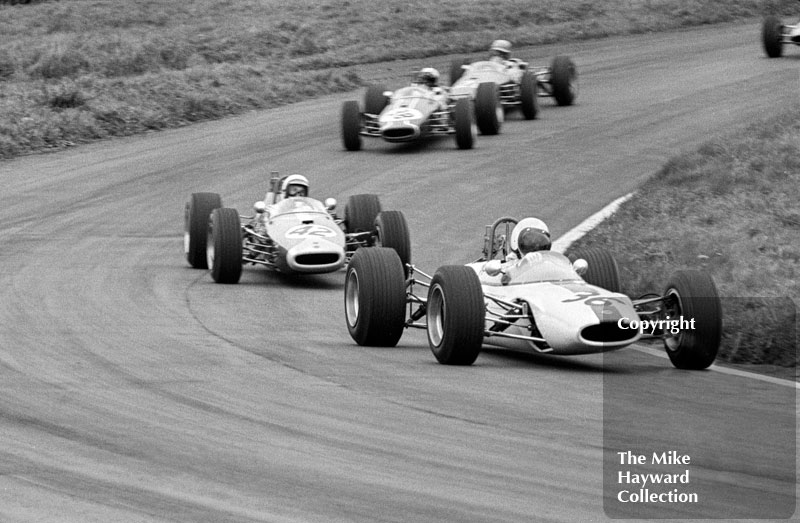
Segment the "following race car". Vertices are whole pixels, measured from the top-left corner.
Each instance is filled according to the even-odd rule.
[[[578,92],[577,69],[573,61],[565,56],[556,56],[549,67],[531,67],[527,62],[514,58],[510,58],[510,43],[505,40],[495,40],[490,49],[491,57],[487,60],[470,63],[465,60],[454,60],[451,64],[450,76],[451,86],[450,90],[452,99],[456,100],[467,97],[475,100],[476,116],[480,128],[482,122],[478,110],[482,104],[478,96],[484,91],[495,91],[501,105],[505,110],[520,109],[525,119],[535,119],[538,113],[538,97],[553,97],[559,106],[573,105]],[[484,127],[492,126],[492,122],[485,122]]]
[[[764,18],[762,25],[762,42],[766,55],[770,58],[780,57],[783,53],[783,44],[789,44],[800,45],[800,22],[795,25],[784,25],[780,19],[772,14]]]
[[[457,147],[461,149],[472,149],[476,133],[472,115],[472,103],[468,100],[451,100],[448,89],[438,86],[439,72],[432,68],[424,68],[418,72],[410,85],[392,92],[379,85],[369,86],[365,96],[363,112],[357,101],[344,101],[341,116],[341,134],[345,148],[350,151],[360,150],[362,146],[362,136],[382,138],[389,143],[413,142],[427,137],[454,135]]]
[[[683,369],[705,369],[715,360],[721,338],[721,306],[714,282],[706,273],[688,270],[677,271],[669,278],[663,293],[633,299],[619,292],[619,273],[613,257],[602,249],[590,249],[570,257],[549,250],[549,237],[540,250],[521,249],[532,244],[527,238],[540,233],[535,230],[536,219],[516,220],[505,216],[487,227],[483,255],[478,261],[464,265],[443,265],[431,276],[410,264],[404,264],[393,250],[371,249],[357,252],[348,267],[345,282],[345,313],[347,326],[352,338],[361,346],[396,346],[405,328],[426,329],[430,348],[439,363],[454,365],[471,365],[485,345],[557,355],[578,355],[618,350],[642,339],[661,339],[673,366]],[[426,297],[416,291],[418,287],[427,288]]]
[[[348,199],[341,219],[335,214],[336,200],[330,197],[323,203],[308,196],[308,180],[303,176],[294,174],[283,178],[272,172],[269,189],[264,200],[255,202],[253,216],[241,216],[235,209],[223,207],[220,195],[215,193],[193,193],[185,208],[184,249],[189,264],[194,268],[209,269],[216,283],[238,283],[244,264],[260,265],[285,273],[325,273],[339,270],[347,263],[358,248],[377,245],[392,248],[405,263],[410,262],[410,239],[405,218],[400,211],[382,211],[378,196],[371,194],[352,195]]]

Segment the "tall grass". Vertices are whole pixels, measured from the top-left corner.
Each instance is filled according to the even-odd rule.
[[[175,126],[257,108],[265,108],[337,91],[349,90],[363,84],[359,76],[340,67],[401,58],[415,58],[483,50],[490,40],[502,35],[518,46],[662,30],[686,26],[738,20],[771,12],[789,15],[797,2],[748,0],[608,0],[597,2],[582,0],[498,0],[490,3],[471,0],[409,0],[401,2],[370,0],[188,0],[141,0],[123,3],[116,0],[68,0],[23,5],[0,5],[0,159],[47,147],[58,147],[99,138]]]

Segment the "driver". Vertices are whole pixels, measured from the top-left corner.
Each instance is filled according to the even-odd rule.
[[[305,176],[297,174],[293,174],[286,177],[281,184],[281,199],[293,197],[304,197],[308,196],[309,188],[309,183]]]
[[[439,78],[440,76],[439,72],[435,68],[429,67],[425,67],[418,72],[416,77],[414,83],[426,86],[433,90],[433,89],[438,87]]]
[[[501,40],[503,39],[493,41],[490,47],[490,55],[489,60],[503,64],[510,60],[511,50],[512,44],[507,40]]]
[[[509,246],[511,251],[506,258],[506,262],[515,261],[521,259],[528,253],[551,249],[551,240],[548,226],[540,219],[529,217],[521,220],[516,224],[510,236]]]

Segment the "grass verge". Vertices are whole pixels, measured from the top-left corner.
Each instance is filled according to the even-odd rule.
[[[723,299],[724,335],[719,359],[726,362],[766,364],[797,368],[796,306],[800,301],[800,175],[800,108],[799,104],[778,117],[753,124],[744,130],[706,143],[693,153],[672,159],[612,216],[571,246],[569,250],[612,245],[619,265],[624,292],[632,296],[660,291],[670,272],[681,268],[703,269],[713,276]]]
[[[797,7],[792,0],[605,0],[599,3],[583,0],[499,0],[490,3],[465,0],[378,2],[371,0],[298,0],[291,2],[272,0],[144,0],[122,4],[114,0],[75,0],[0,6],[0,158],[104,138],[178,126],[254,109],[267,108],[329,93],[354,89],[363,83],[357,73],[341,67],[398,59],[421,58],[445,54],[484,51],[493,38],[506,37],[519,46],[646,32],[747,19],[769,13],[789,16]]]

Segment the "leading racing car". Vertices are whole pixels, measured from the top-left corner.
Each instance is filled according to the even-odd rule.
[[[424,68],[416,73],[411,84],[393,92],[380,85],[368,86],[362,110],[357,101],[344,101],[341,116],[341,135],[345,148],[350,151],[359,151],[362,146],[362,137],[377,137],[391,143],[412,142],[429,137],[454,135],[458,149],[471,149],[474,144],[476,132],[472,114],[472,104],[469,99],[451,100],[448,89],[438,86],[439,72],[432,68]]]
[[[717,355],[721,334],[721,307],[715,284],[708,274],[697,271],[677,271],[670,277],[662,294],[633,299],[619,292],[619,275],[616,262],[606,251],[594,249],[573,255],[572,259],[549,250],[522,253],[517,260],[509,254],[520,246],[520,227],[529,229],[527,221],[504,217],[487,227],[483,255],[478,261],[464,265],[443,265],[431,276],[410,264],[404,264],[393,250],[371,249],[357,252],[348,267],[345,282],[345,318],[351,337],[361,346],[396,346],[405,328],[425,328],[430,348],[439,363],[454,365],[470,365],[476,360],[483,344],[556,355],[579,355],[617,350],[647,338],[662,340],[673,366],[683,369],[704,369],[712,364]],[[416,291],[420,287],[427,290],[426,297]]]
[[[282,178],[273,172],[265,199],[254,203],[255,215],[242,217],[235,209],[223,207],[220,194],[214,193],[193,193],[185,207],[184,230],[184,249],[189,265],[199,269],[209,269],[216,283],[238,283],[244,264],[260,265],[285,273],[323,273],[336,271],[344,267],[359,247],[378,245],[391,248],[406,263],[410,262],[410,239],[405,218],[400,211],[382,211],[378,196],[371,194],[352,195],[348,198],[342,219],[335,214],[336,200],[330,197],[323,203],[308,196],[309,185],[306,177],[295,174]]]

